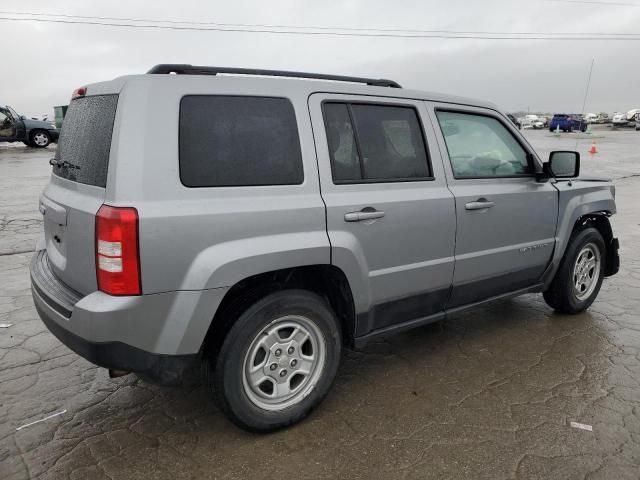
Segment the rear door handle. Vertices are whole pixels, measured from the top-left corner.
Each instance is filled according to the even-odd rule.
[[[468,210],[478,210],[490,208],[494,206],[495,204],[494,202],[485,200],[478,200],[480,201],[470,202],[465,204],[465,209]]]
[[[374,210],[372,211],[365,210],[363,211],[345,213],[344,218],[345,222],[356,222],[376,219],[384,217],[385,213],[386,212]]]

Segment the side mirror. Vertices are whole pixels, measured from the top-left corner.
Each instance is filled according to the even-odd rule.
[[[580,153],[573,151],[554,151],[550,153],[549,160],[544,166],[546,173],[555,178],[574,178],[579,176],[580,168]]]

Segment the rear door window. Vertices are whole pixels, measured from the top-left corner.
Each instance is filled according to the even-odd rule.
[[[114,94],[83,97],[72,100],[67,111],[62,128],[55,157],[64,166],[54,166],[53,173],[58,176],[79,183],[102,187],[106,187],[107,174],[113,128],[117,106],[118,96]]]
[[[293,106],[288,99],[265,97],[192,95],[183,97],[180,108],[180,159],[180,175],[183,185],[190,187],[205,187],[283,185],[301,184],[303,180],[302,158],[298,130]]]
[[[413,107],[370,104],[353,104],[329,102],[322,107],[330,152],[334,183],[413,181],[431,179],[427,150],[417,113]]]

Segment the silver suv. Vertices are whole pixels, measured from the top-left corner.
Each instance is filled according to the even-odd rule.
[[[255,431],[270,431],[299,421],[318,405],[331,387],[344,346],[359,347],[376,336],[424,325],[486,301],[540,291],[549,305],[560,312],[574,314],[591,306],[604,278],[618,272],[618,244],[607,218],[616,212],[614,187],[609,180],[579,178],[579,154],[555,151],[544,164],[509,119],[491,104],[455,97],[402,89],[394,81],[285,72],[159,64],[147,74],[127,76],[77,89],[67,112],[55,157],[51,179],[40,199],[45,231],[31,265],[32,292],[39,315],[54,335],[82,357],[117,374],[132,372],[163,384],[177,383],[187,367],[200,362],[218,405],[238,426]]]

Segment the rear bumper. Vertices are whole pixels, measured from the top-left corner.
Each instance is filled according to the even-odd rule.
[[[165,385],[174,385],[180,383],[183,374],[195,361],[198,355],[166,355],[150,353],[120,342],[107,342],[101,343],[89,341],[74,334],[56,322],[55,318],[43,306],[44,301],[34,289],[32,291],[36,308],[43,322],[54,336],[74,352],[94,364],[105,368],[143,374],[149,379],[157,383]]]
[[[49,130],[48,132],[50,136],[51,141],[53,142],[57,142],[59,138],[60,132],[60,130],[59,129],[55,129],[53,130]]]
[[[197,356],[216,309],[227,289],[216,289],[193,292],[172,292],[132,297],[114,297],[97,291],[84,297],[68,287],[57,278],[50,268],[46,251],[35,252],[30,268],[33,299],[39,315],[47,327],[58,339],[72,350],[96,365],[107,368],[141,373],[152,380],[164,384],[175,384]]]

